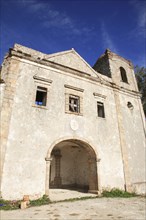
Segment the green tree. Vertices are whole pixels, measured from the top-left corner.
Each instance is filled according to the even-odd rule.
[[[141,98],[144,111],[146,117],[146,68],[144,67],[139,67],[138,65],[136,66],[135,67],[135,74],[139,90],[142,95],[142,96]]]

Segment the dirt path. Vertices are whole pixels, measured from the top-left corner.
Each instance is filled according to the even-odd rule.
[[[146,220],[146,199],[144,198],[134,197],[136,198],[102,198],[90,199],[81,201],[69,202],[61,202],[53,204],[38,207],[34,207],[23,210],[5,211],[1,211],[1,220],[28,220],[32,220],[30,219],[37,220],[96,220],[100,219],[107,220],[111,219],[114,220],[123,220],[121,219],[130,220]]]

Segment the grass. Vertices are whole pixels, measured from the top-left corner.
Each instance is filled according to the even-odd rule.
[[[49,196],[43,195],[43,197],[36,200],[34,200],[30,201],[30,206],[38,206],[45,205],[51,203],[50,199],[47,197]]]
[[[21,201],[19,200],[14,201],[14,200],[12,201],[0,199],[0,210],[11,210],[20,209],[20,207]],[[50,199],[45,195],[41,198],[36,200],[34,200],[30,201],[29,207],[34,206],[38,206],[45,205],[51,203]]]
[[[20,207],[20,201],[16,200],[11,201],[7,200],[0,199],[0,210],[13,210],[21,208]]]
[[[55,201],[51,203],[65,202],[71,202],[85,200],[98,198],[98,196],[93,196],[95,197],[89,196],[85,196],[87,197],[81,197],[66,199],[58,201]]]
[[[97,196],[95,197],[90,197],[92,196],[74,198],[68,199],[57,201],[51,202],[49,198],[45,195],[43,197],[36,200],[31,200],[29,206],[29,207],[38,206],[50,204],[61,202],[72,202],[82,200],[92,199],[97,198]],[[20,207],[21,201],[11,201],[0,199],[0,210],[12,210],[19,209]]]
[[[126,198],[135,197],[138,195],[136,193],[132,192],[133,193],[128,192],[115,188],[111,189],[110,191],[106,190],[105,189],[102,193],[102,197],[108,197],[115,198],[113,197],[117,198],[116,197]]]

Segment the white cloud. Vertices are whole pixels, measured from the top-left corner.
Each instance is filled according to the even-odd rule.
[[[131,1],[130,2],[130,3],[134,9],[136,14],[136,25],[137,25],[135,29],[135,31],[137,35],[141,35],[145,37],[146,37],[146,3],[145,1],[133,0]]]
[[[101,26],[101,30],[103,45],[103,49],[109,48],[112,52],[118,53],[117,49],[114,44],[105,26],[104,22],[102,22]]]
[[[44,10],[45,9],[45,5],[41,3],[37,3],[31,2],[32,3],[29,7],[29,10],[32,12],[37,12],[41,10]]]
[[[48,28],[54,28],[61,29],[70,35],[77,35],[77,36],[81,35],[88,36],[90,32],[91,35],[92,29],[90,28],[86,28],[86,26],[73,20],[73,19],[64,12],[58,11],[51,6],[51,2],[38,0],[23,0],[21,4],[22,6],[22,3],[24,8],[25,6],[28,12],[33,14],[33,16],[37,16],[37,18],[41,23],[42,27]]]

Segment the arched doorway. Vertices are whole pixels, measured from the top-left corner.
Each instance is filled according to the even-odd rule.
[[[46,187],[46,194],[49,194],[49,188],[56,188],[73,189],[92,192],[96,192],[96,194],[99,189],[98,190],[98,185],[97,164],[97,160],[95,152],[91,146],[87,143],[83,141],[75,139],[67,139],[69,140],[65,140],[61,141],[55,145],[50,153],[50,155],[49,159],[46,159],[48,166],[47,164]]]

